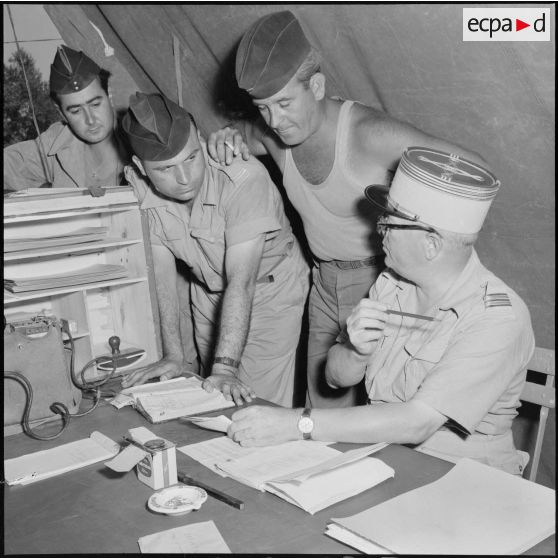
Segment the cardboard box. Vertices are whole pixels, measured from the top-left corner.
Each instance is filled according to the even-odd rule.
[[[158,437],[157,441],[165,443],[157,447],[149,441],[144,444],[145,449],[148,450],[147,455],[137,464],[136,468],[138,479],[155,490],[177,484],[177,476],[176,449],[175,444]]]

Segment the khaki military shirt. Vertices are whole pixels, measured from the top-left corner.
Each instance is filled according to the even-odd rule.
[[[147,211],[152,244],[166,246],[176,257],[186,262],[198,279],[212,292],[222,292],[226,286],[225,261],[226,247],[251,240],[261,234],[265,234],[264,252],[257,279],[266,277],[281,262],[292,247],[294,239],[290,225],[285,215],[280,195],[264,166],[253,157],[249,161],[237,160],[229,167],[223,167],[211,161],[205,154],[207,164],[204,182],[189,211],[186,204],[158,196],[139,175],[128,166],[125,176],[134,187],[141,203],[141,208]]]
[[[519,397],[524,383],[527,365],[534,351],[534,336],[527,307],[515,292],[483,266],[474,250],[468,263],[458,279],[449,289],[433,314],[438,321],[429,322],[391,315],[383,337],[372,354],[366,372],[366,384],[371,403],[420,400],[449,418],[448,426],[465,434],[478,433],[492,435],[504,434],[509,431],[519,403]],[[385,270],[370,290],[370,298],[380,301],[395,309],[412,312],[416,301],[416,286]]]
[[[46,156],[47,174],[44,169],[37,140],[22,141],[4,148],[3,160],[4,164],[4,190],[15,191],[30,188],[38,188],[51,179],[54,188],[87,188],[95,182],[87,173],[86,164],[85,143],[76,137],[67,125],[60,121],[51,125],[40,137]],[[124,148],[117,137],[122,160],[117,164],[115,168],[103,169],[106,179],[102,185],[109,186],[121,183],[123,167],[127,157],[124,153]]]

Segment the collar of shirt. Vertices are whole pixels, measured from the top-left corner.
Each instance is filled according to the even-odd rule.
[[[85,143],[76,136],[75,135],[67,124],[61,122],[61,127],[60,131],[53,142],[48,152],[47,156],[55,156],[60,152],[64,150],[74,148],[77,146],[81,147],[85,151]],[[124,166],[130,163],[129,154],[126,145],[122,136],[118,130],[113,131],[116,140],[119,159],[117,173],[119,175],[123,172]]]
[[[51,146],[48,153],[49,156],[53,156],[57,154],[61,150],[69,148],[76,142],[82,143],[73,133],[67,124],[62,123],[62,128],[54,141]]]
[[[481,300],[484,294],[483,287],[486,287],[486,277],[483,277],[483,267],[474,248],[466,265],[457,279],[443,297],[441,302],[439,303],[438,308],[443,311],[452,310],[456,313],[458,317],[478,301]],[[475,293],[478,293],[478,297],[475,297]]]
[[[486,287],[486,279],[482,273],[483,267],[474,248],[466,265],[455,282],[444,295],[441,301],[438,305],[438,309],[444,311],[453,311],[458,317],[473,304],[477,301],[473,294],[478,291],[480,300],[484,294],[483,288]],[[386,279],[396,287],[403,294],[414,285],[389,269],[382,272]]]
[[[215,169],[220,169],[220,166],[212,163],[207,153],[206,144],[200,140],[202,146],[203,154],[206,164],[206,170],[203,182],[197,195],[194,200],[193,205],[199,204],[204,205],[217,205],[218,193],[218,181],[214,178]],[[141,209],[149,209],[167,206],[168,207],[175,203],[180,203],[179,201],[161,196],[149,184],[145,190],[143,199],[141,201]],[[147,184],[148,180],[144,179],[144,183]]]

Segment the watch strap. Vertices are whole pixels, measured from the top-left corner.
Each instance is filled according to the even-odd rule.
[[[240,365],[240,361],[234,360],[233,358],[227,357],[215,357],[213,361],[214,364],[221,364],[229,366],[233,368],[238,369]]]
[[[311,413],[311,409],[309,408],[304,408],[304,409],[301,415],[301,419],[307,417],[305,418],[310,418]],[[311,432],[303,432],[303,439],[306,440],[310,440],[312,439]]]

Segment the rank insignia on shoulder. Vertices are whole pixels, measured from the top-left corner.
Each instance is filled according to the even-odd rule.
[[[484,297],[485,308],[502,307],[506,307],[504,306],[510,307],[512,306],[511,301],[507,293],[487,293]]]

